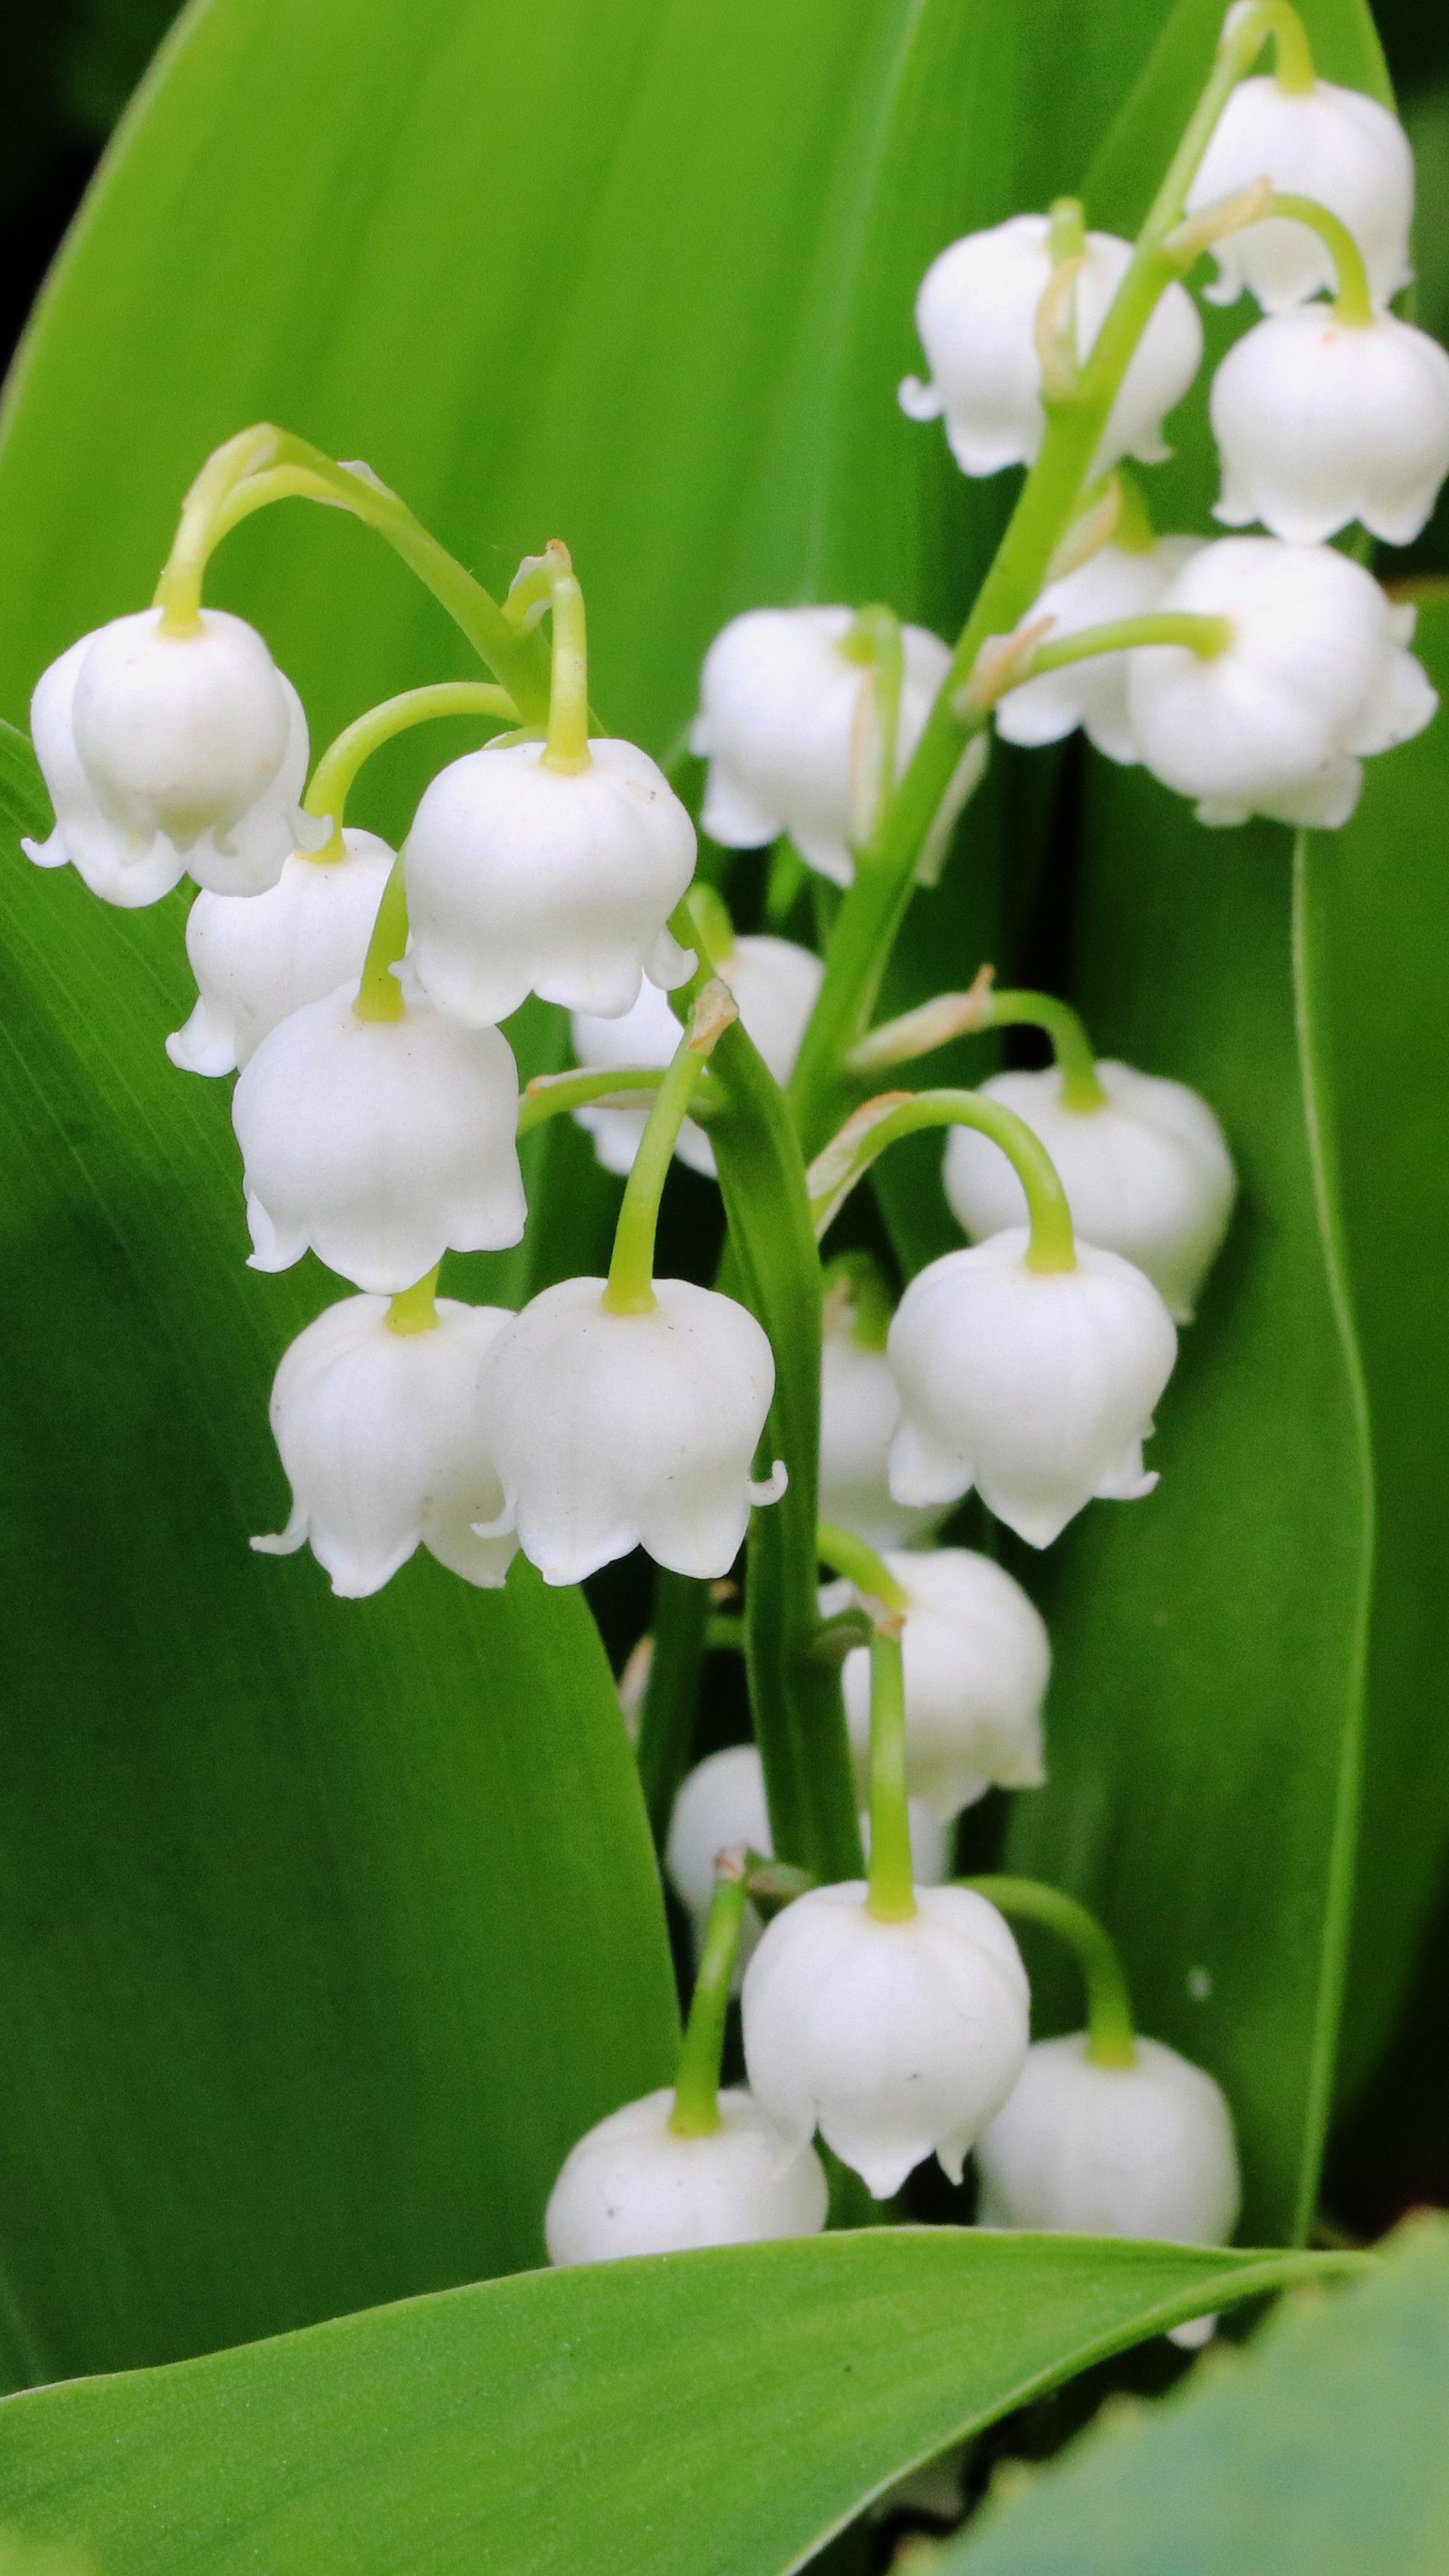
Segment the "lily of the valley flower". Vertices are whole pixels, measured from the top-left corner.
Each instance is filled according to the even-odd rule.
[[[849,886],[854,872],[853,847],[868,834],[880,756],[873,717],[874,669],[852,645],[858,618],[849,607],[828,606],[752,610],[727,624],[708,649],[701,676],[701,707],[691,735],[691,748],[709,763],[701,820],[706,834],[725,847],[759,847],[787,831],[807,865],[840,885]],[[895,739],[895,775],[903,773],[951,663],[948,647],[925,629],[907,624],[900,629],[904,664]]]
[[[1212,2244],[1227,2242],[1238,2216],[1240,2186],[1232,2118],[1222,2091],[1206,2072],[1161,2043],[1137,2037],[1130,2066],[1092,2063],[1085,2032],[1034,2044],[1014,2092],[976,2143],[981,2180],[980,2222],[991,2226]]]
[[[1119,1254],[1147,1273],[1178,1323],[1190,1320],[1200,1285],[1225,1235],[1236,1188],[1234,1168],[1220,1125],[1207,1103],[1185,1086],[1111,1061],[1098,1061],[1095,1073],[1104,1097],[1098,1106],[1069,1106],[1059,1065],[1038,1072],[1010,1071],[988,1079],[981,1091],[1014,1110],[1043,1141],[1061,1178],[1077,1233],[1087,1242]],[[944,1163],[945,1192],[965,1232],[978,1241],[1025,1223],[1026,1204],[1019,1180],[1006,1158],[979,1132],[958,1125],[949,1130]]]
[[[452,763],[436,776],[422,798],[404,850],[413,960],[420,983],[440,1010],[474,1028],[496,1023],[517,1008],[531,991],[572,1010],[616,1018],[637,1002],[643,978],[670,989],[688,976],[690,964],[665,927],[693,874],[696,844],[689,816],[653,760],[629,742],[605,739],[589,743],[587,766],[574,770],[550,766],[542,743],[519,743],[483,749]]]
[[[1385,311],[1362,324],[1340,318],[1320,302],[1266,317],[1231,348],[1214,377],[1209,408],[1222,462],[1222,491],[1214,515],[1231,528],[1261,521],[1274,535],[1297,545],[1324,541],[1355,521],[1386,542],[1405,545],[1423,530],[1449,466],[1449,355],[1436,341]]]
[[[263,1038],[292,1013],[358,978],[395,853],[376,835],[350,827],[343,832],[345,856],[320,862],[296,852],[287,859],[275,887],[251,898],[199,892],[187,916],[186,946],[199,998],[185,1026],[166,1040],[167,1054],[180,1069],[222,1077],[248,1063]]]
[[[825,2223],[828,2194],[823,2166],[808,2142],[784,2153],[780,2138],[745,2088],[724,2089],[716,2096],[720,2126],[708,2135],[681,2136],[670,2127],[675,2091],[669,2086],[624,2106],[593,2127],[569,2152],[544,2213],[549,2262],[560,2266],[815,2234]]]
[[[1054,275],[1047,216],[1025,214],[952,243],[929,267],[915,302],[916,327],[932,373],[929,384],[907,377],[900,390],[901,407],[916,421],[944,417],[947,440],[963,473],[980,477],[1036,458],[1044,430],[1041,363],[1036,336],[1037,315]],[[1161,297],[1139,342],[1113,406],[1094,469],[1099,474],[1128,454],[1149,463],[1166,457],[1162,421],[1194,380],[1202,355],[1202,329],[1192,298],[1175,283]],[[1132,256],[1131,244],[1107,233],[1088,232],[1074,285],[1077,356],[1086,359]]]
[[[883,1324],[878,1342],[846,1297],[827,1298],[822,1340],[819,1517],[856,1535],[875,1549],[894,1549],[926,1537],[941,1517],[941,1507],[909,1508],[894,1501],[888,1482],[888,1456],[901,1419],[900,1399],[885,1352]]]
[[[974,1551],[957,1548],[885,1555],[886,1567],[907,1598],[903,1634],[907,1787],[942,1823],[950,1820],[992,1786],[1035,1787],[1044,1781],[1041,1710],[1050,1671],[1050,1648],[1045,1623],[1020,1586],[998,1565]],[[868,1778],[870,1719],[870,1656],[863,1646],[846,1657],[842,1677],[847,1719],[862,1791]]]
[[[908,1287],[891,1327],[888,1351],[904,1414],[889,1460],[892,1492],[906,1504],[947,1503],[975,1486],[989,1508],[1029,1543],[1044,1548],[1092,1496],[1134,1500],[1152,1490],[1157,1478],[1142,1468],[1142,1444],[1176,1357],[1177,1335],[1162,1298],[1140,1270],[1113,1253],[1079,1241],[1075,1269],[1042,1272],[1027,1265],[1028,1233],[1014,1228],[929,1264]]]
[[[358,1295],[327,1308],[291,1345],[278,1368],[269,1410],[273,1432],[294,1497],[286,1530],[251,1542],[264,1553],[283,1555],[308,1544],[341,1598],[360,1598],[381,1589],[422,1544],[452,1571],[477,1586],[501,1586],[517,1544],[510,1536],[478,1536],[473,1524],[497,1515],[503,1500],[476,1391],[484,1355],[509,1318],[505,1310],[438,1300],[424,1329],[397,1329],[388,1298]]]
[[[639,1544],[672,1571],[704,1579],[724,1576],[739,1551],[753,1504],[773,1501],[784,1488],[783,1467],[763,1486],[749,1472],[774,1392],[774,1358],[757,1320],[732,1298],[684,1281],[656,1280],[650,1311],[626,1313],[606,1307],[604,1279],[572,1278],[543,1291],[501,1335],[489,1359],[486,1393],[493,1445],[507,1504],[499,1527],[516,1527],[522,1550],[553,1585],[576,1582]]]
[[[310,1248],[330,1267],[368,1292],[398,1295],[437,1266],[445,1250],[504,1249],[521,1239],[527,1212],[516,1148],[518,1077],[511,1049],[496,1028],[464,1028],[416,997],[397,1020],[362,1019],[353,1008],[356,986],[346,985],[286,1018],[263,1039],[236,1082],[232,1114],[243,1162],[253,1268],[283,1270]]]
[[[1291,824],[1332,828],[1348,820],[1361,791],[1362,759],[1414,736],[1429,722],[1439,701],[1421,666],[1407,650],[1415,621],[1412,607],[1393,607],[1367,570],[1329,547],[1286,545],[1269,538],[1230,538],[1205,547],[1188,563],[1160,603],[1164,610],[1221,617],[1231,625],[1231,641],[1209,658],[1180,645],[1144,645],[1131,653],[1128,689],[1131,720],[1144,764],[1169,787],[1194,799],[1198,819],[1209,824],[1236,824],[1256,813]]]
[[[275,884],[290,852],[324,840],[328,827],[299,813],[308,757],[307,727],[299,699],[253,628],[222,611],[202,610],[196,632],[176,636],[163,628],[159,608],[118,619],[82,638],[42,675],[31,701],[31,734],[57,819],[45,844],[26,843],[27,853],[41,866],[73,865],[93,893],[129,909],[156,901],[188,873],[216,894],[252,896]]]
[[[1128,711],[1126,655],[1107,653],[1030,679],[1004,696],[995,711],[996,728],[1002,738],[1027,747],[1057,741],[1080,725],[1098,750],[1118,763],[1133,764],[1139,757]],[[1139,551],[1104,544],[1089,560],[1045,588],[1023,622],[1032,627],[1050,618],[1049,640],[1055,642],[1076,631],[1148,613],[1159,606],[1168,588],[1198,547],[1198,540],[1169,536]]]
[[[1267,177],[1278,194],[1294,194],[1318,201],[1348,228],[1362,253],[1376,303],[1383,304],[1410,280],[1409,242],[1414,190],[1413,157],[1403,128],[1388,110],[1364,93],[1318,80],[1302,91],[1285,87],[1274,75],[1243,80],[1231,93],[1186,199],[1189,212],[1198,211]],[[1229,233],[1213,245],[1220,269],[1209,300],[1230,303],[1247,287],[1269,313],[1294,306],[1335,283],[1333,256],[1319,234],[1284,216],[1271,216]]]
[[[815,2129],[879,2199],[892,2195],[915,2165],[934,2152],[949,2177],[959,2181],[966,2149],[1008,2097],[1019,2075],[1027,2049],[1029,1994],[1019,1953],[1004,1920],[984,1898],[960,1887],[918,1888],[912,1917],[888,1922],[870,1912],[863,1881],[814,1888],[784,1909],[769,1925],[745,1973],[742,2006],[745,2061],[755,2099],[791,2145],[803,2147]]]

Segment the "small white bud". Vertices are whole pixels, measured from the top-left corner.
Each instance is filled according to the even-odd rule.
[[[548,2201],[544,2225],[549,2261],[561,2266],[811,2235],[824,2227],[829,2190],[820,2160],[808,2143],[789,2153],[745,2088],[722,2089],[717,2096],[721,2127],[709,2137],[679,2137],[669,2127],[674,2091],[668,2086],[623,2107],[592,2128],[569,2153]]]
[[[1239,2215],[1240,2185],[1231,2113],[1219,2087],[1206,2072],[1161,2043],[1138,2037],[1134,2065],[1119,2069],[1092,2064],[1085,2032],[1033,2044],[1015,2091],[976,2144],[981,2181],[980,2222],[986,2226],[1145,2238],[1194,2244],[1226,2243]]]
[[[1387,543],[1407,545],[1425,526],[1449,466],[1449,355],[1435,340],[1385,312],[1363,327],[1338,320],[1329,308],[1317,303],[1265,318],[1233,346],[1215,373],[1209,411],[1222,462],[1222,493],[1213,514],[1229,527],[1260,521],[1276,536],[1295,544],[1319,543],[1356,521]]]
[[[1353,235],[1364,258],[1375,302],[1383,304],[1410,280],[1409,240],[1414,190],[1413,157],[1404,131],[1390,111],[1364,93],[1317,80],[1307,92],[1290,93],[1271,75],[1244,80],[1231,93],[1187,195],[1188,212],[1196,212],[1266,176],[1277,193],[1310,197],[1336,215]],[[1336,282],[1332,254],[1318,233],[1294,219],[1271,216],[1227,235],[1213,246],[1220,270],[1208,300],[1229,304],[1247,287],[1270,313],[1298,304]]]
[[[574,1583],[641,1543],[658,1564],[701,1579],[726,1575],[743,1541],[752,1505],[774,1500],[784,1488],[782,1467],[765,1486],[752,1483],[749,1470],[773,1396],[775,1369],[769,1341],[755,1318],[728,1296],[679,1280],[655,1280],[655,1307],[645,1314],[616,1314],[603,1305],[603,1279],[573,1277],[537,1295],[499,1338],[490,1359],[487,1392],[494,1450],[507,1502],[502,1526],[516,1527],[521,1548],[551,1584]]]
[[[643,751],[622,740],[596,740],[586,770],[569,773],[547,767],[539,742],[484,749],[453,762],[433,779],[422,799],[404,849],[413,959],[419,980],[439,1009],[473,1027],[497,1023],[533,992],[564,1007],[612,1018],[636,1002],[644,975],[666,989],[685,981],[691,965],[665,927],[694,873],[694,825],[662,773]]]
[[[798,944],[767,935],[740,937],[716,969],[735,997],[741,1022],[777,1081],[785,1083],[792,1071],[823,975],[822,960]],[[678,1048],[683,1030],[661,991],[646,981],[632,1010],[610,1020],[575,1012],[571,1023],[574,1056],[581,1065],[603,1068],[666,1065]],[[647,1106],[635,1109],[588,1105],[575,1113],[578,1123],[593,1135],[597,1158],[604,1168],[622,1176],[631,1171],[647,1117]],[[685,1119],[675,1150],[679,1159],[707,1177],[715,1174],[714,1156],[705,1133],[694,1120]]]
[[[247,1063],[263,1037],[294,1012],[350,981],[354,986],[361,972],[377,910],[395,858],[388,845],[370,832],[349,828],[343,833],[347,856],[320,864],[295,853],[287,859],[276,886],[259,896],[237,897],[199,891],[187,916],[186,945],[199,996],[187,1023],[166,1041],[167,1055],[180,1069],[222,1077]]]
[[[890,1455],[891,1490],[907,1504],[946,1503],[976,1487],[990,1510],[1032,1545],[1046,1547],[1092,1496],[1133,1500],[1150,1492],[1158,1479],[1142,1468],[1142,1443],[1176,1358],[1177,1334],[1161,1297],[1142,1272],[1114,1253],[1080,1241],[1073,1271],[1037,1273],[1026,1265],[1026,1229],[1012,1229],[930,1263],[908,1287],[891,1328],[887,1354],[902,1399],[903,1421]]]
[[[275,884],[289,852],[324,840],[329,826],[301,816],[298,804],[307,771],[307,728],[299,700],[254,629],[226,612],[204,609],[195,635],[173,636],[162,630],[159,608],[120,618],[84,637],[43,674],[31,702],[34,747],[56,812],[56,828],[45,845],[25,845],[39,865],[73,864],[92,891],[127,908],[155,901],[187,873],[216,893],[251,896]]]
[[[496,1028],[461,1028],[418,998],[397,1021],[362,1020],[352,1009],[356,986],[348,984],[285,1019],[263,1039],[236,1082],[231,1115],[243,1157],[252,1268],[284,1270],[311,1248],[329,1267],[371,1293],[399,1294],[434,1268],[446,1250],[498,1249],[520,1241],[527,1210],[516,1150],[517,1076],[512,1051]]]
[[[1209,659],[1177,644],[1138,647],[1130,655],[1129,709],[1143,762],[1164,784],[1193,799],[1200,822],[1236,825],[1256,813],[1296,826],[1332,829],[1349,819],[1362,787],[1362,759],[1412,737],[1428,724],[1439,701],[1421,666],[1406,649],[1413,632],[1414,610],[1392,606],[1373,576],[1346,556],[1325,546],[1290,546],[1269,538],[1231,538],[1206,546],[1188,563],[1161,601],[1162,610],[1226,617],[1234,630],[1226,648]]]
[[[1098,750],[1118,763],[1133,764],[1139,757],[1127,706],[1127,655],[1119,652],[1101,655],[1027,681],[1001,698],[995,713],[996,730],[1005,740],[1030,747],[1060,740],[1080,725]],[[1199,545],[1194,538],[1169,537],[1138,553],[1109,544],[1043,591],[1022,622],[1028,628],[1049,617],[1052,622],[1046,642],[1056,642],[1080,630],[1151,612]]]
[[[701,818],[703,830],[722,847],[761,847],[787,831],[807,865],[843,887],[852,883],[853,849],[870,828],[880,754],[874,723],[875,669],[847,647],[857,623],[854,610],[839,606],[752,610],[732,620],[711,643],[701,674],[701,707],[690,736],[692,750],[709,762]],[[901,628],[904,668],[895,745],[895,777],[903,774],[950,666],[950,648],[918,625]]]
[[[982,1093],[1010,1108],[1039,1136],[1056,1165],[1079,1236],[1132,1262],[1152,1280],[1178,1324],[1191,1320],[1195,1299],[1226,1232],[1237,1182],[1222,1128],[1208,1105],[1186,1086],[1104,1059],[1095,1068],[1108,1099],[1098,1108],[1065,1107],[1060,1067],[1002,1073],[981,1084]],[[1025,1223],[1026,1205],[1020,1181],[1004,1155],[980,1132],[957,1126],[949,1130],[944,1166],[945,1193],[964,1231],[977,1241]]]
[[[1037,313],[1053,276],[1047,216],[1026,214],[954,242],[931,263],[916,298],[915,325],[932,374],[929,385],[908,377],[899,391],[902,408],[916,421],[944,417],[948,443],[963,472],[975,477],[1036,460],[1044,429],[1041,365],[1036,336]],[[1163,420],[1194,380],[1203,350],[1201,325],[1190,294],[1174,282],[1158,302],[1126,372],[1092,470],[1099,475],[1127,454],[1152,463],[1170,454],[1161,437]],[[1079,360],[1087,358],[1132,257],[1132,244],[1108,234],[1089,231],[1075,285],[1076,347]]]
[[[892,2195],[915,2165],[934,2152],[950,2179],[959,2181],[966,2149],[1012,2091],[1027,2051],[1029,1998],[1027,1980],[1014,1940],[1000,1914],[980,1895],[960,1887],[918,1888],[916,1914],[905,1922],[883,1922],[868,1911],[864,1882],[816,1887],[786,1907],[769,1925],[746,1971],[742,2001],[744,2048],[750,2083],[760,2107],[792,2143],[803,2146],[815,2128],[879,2200]]]
[[[360,1598],[380,1590],[422,1544],[450,1570],[479,1587],[501,1586],[516,1546],[512,1538],[477,1536],[473,1524],[497,1514],[503,1502],[477,1394],[482,1357],[509,1316],[505,1310],[438,1299],[436,1327],[408,1333],[391,1329],[387,1298],[360,1295],[329,1307],[297,1337],[281,1360],[270,1401],[270,1422],[293,1495],[292,1515],[282,1534],[252,1540],[266,1554],[291,1553],[307,1542],[341,1598]]]
[[[1050,1647],[1045,1623],[1018,1583],[1000,1567],[975,1551],[955,1548],[916,1553],[889,1553],[884,1562],[908,1598],[902,1635],[908,1791],[946,1823],[993,1785],[1015,1788],[1040,1786],[1044,1780],[1041,1710],[1050,1672]],[[846,1658],[842,1675],[846,1712],[862,1795],[869,1787],[870,1655],[864,1646]]]
[[[901,1419],[900,1399],[884,1348],[871,1347],[857,1340],[852,1309],[842,1300],[833,1314],[828,1304],[822,1343],[819,1518],[856,1535],[876,1550],[897,1548],[925,1538],[942,1518],[941,1507],[910,1509],[893,1500],[888,1482],[888,1455]]]

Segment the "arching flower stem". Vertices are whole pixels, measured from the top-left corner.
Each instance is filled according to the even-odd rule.
[[[377,910],[353,1008],[354,1016],[366,1022],[395,1022],[405,1017],[406,1005],[399,980],[392,970],[403,956],[408,940],[408,912],[403,858],[397,857],[389,874]]]
[[[518,1132],[521,1137],[551,1118],[598,1102],[610,1106],[644,1106],[648,1095],[660,1091],[669,1069],[658,1067],[585,1068],[534,1077],[527,1086],[520,1105]],[[709,1117],[711,1107],[695,1093],[689,1114],[696,1119]]]
[[[739,1016],[733,997],[720,979],[711,977],[695,1000],[682,1040],[660,1081],[623,1195],[603,1303],[614,1314],[644,1314],[654,1309],[653,1262],[660,1200],[679,1133],[700,1077],[719,1037]]]
[[[730,1851],[718,1855],[714,1891],[677,2070],[674,2102],[668,2125],[674,2135],[687,2138],[714,2135],[721,2125],[717,2099],[727,2013],[747,1892],[745,1853]]]
[[[301,804],[304,813],[333,822],[332,837],[318,851],[303,853],[317,863],[329,863],[345,856],[342,832],[347,797],[363,764],[382,746],[416,725],[438,719],[475,714],[510,726],[518,723],[518,710],[508,693],[494,684],[457,681],[435,684],[400,693],[365,711],[339,734],[317,763]]]
[[[1336,319],[1347,326],[1361,328],[1372,326],[1376,317],[1367,270],[1360,247],[1349,228],[1325,206],[1310,198],[1290,193],[1273,193],[1265,210],[1269,215],[1294,220],[1314,231],[1328,248],[1336,269],[1337,289],[1332,309]]]
[[[971,1090],[943,1090],[931,1092],[883,1094],[859,1108],[810,1167],[807,1178],[817,1238],[823,1234],[858,1181],[888,1145],[925,1128],[960,1124],[988,1135],[1008,1157],[1026,1195],[1030,1229],[1027,1266],[1037,1272],[1071,1271],[1077,1264],[1068,1200],[1053,1162],[1031,1127],[1005,1106]]]
[[[205,568],[216,539],[214,532],[219,516],[233,491],[246,477],[271,463],[276,453],[278,434],[266,423],[235,434],[210,455],[184,496],[175,539],[156,588],[155,604],[162,609],[162,631],[178,637],[197,633]]]
[[[1135,2063],[1135,2036],[1127,1985],[1116,1946],[1100,1921],[1077,1900],[1041,1881],[1002,1875],[984,1875],[957,1882],[987,1897],[1005,1915],[1039,1923],[1065,1941],[1076,1954],[1086,1985],[1088,2020],[1088,2059],[1097,2066],[1124,2069]]]
[[[1025,989],[994,989],[994,968],[984,966],[967,992],[934,996],[931,1001],[869,1033],[847,1060],[848,1070],[865,1076],[932,1051],[958,1037],[1011,1026],[1037,1026],[1048,1035],[1063,1078],[1063,1106],[1085,1114],[1106,1106],[1107,1095],[1098,1075],[1094,1051],[1084,1023],[1072,1007],[1058,997]]]

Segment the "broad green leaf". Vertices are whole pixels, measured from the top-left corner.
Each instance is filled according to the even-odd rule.
[[[1132,2243],[903,2228],[540,2274],[421,2300],[176,2367],[38,2392],[0,2406],[0,2494],[18,2531],[90,2547],[108,2576],[219,2576],[264,2566],[270,2575],[430,2576],[483,2564],[505,2576],[561,2576],[584,2565],[599,2576],[785,2576],[897,2475],[1082,2367],[1176,2321],[1332,2267],[1330,2258],[1250,2256]]]
[[[1327,2298],[1307,2294],[1285,2303],[1249,2353],[1218,2356],[1158,2407],[1124,2409],[1083,2437],[1067,2456],[946,2548],[934,2562],[935,2576],[1168,2576],[1378,2576],[1443,2576],[1449,2527],[1449,2227],[1433,2220],[1406,2228],[1373,2276]]]
[[[51,826],[50,806],[29,737],[14,726],[0,720],[0,816],[9,842],[20,834],[43,838]]]

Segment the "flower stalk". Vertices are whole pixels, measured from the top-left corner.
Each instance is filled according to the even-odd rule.
[[[674,2104],[667,2123],[674,2136],[694,2138],[714,2135],[722,2125],[717,2101],[727,2014],[746,1898],[746,1856],[742,1853],[724,1852],[716,1860],[716,1881],[676,2075]]]

